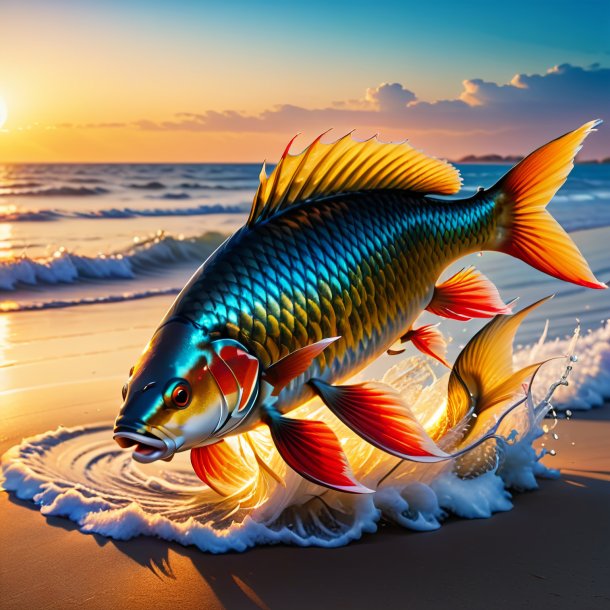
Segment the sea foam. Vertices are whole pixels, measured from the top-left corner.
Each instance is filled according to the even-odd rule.
[[[402,462],[355,437],[322,406],[311,403],[294,414],[299,418],[307,415],[327,422],[344,441],[344,447],[357,477],[376,493],[364,495],[345,494],[317,487],[284,466],[265,431],[251,433],[253,442],[284,483],[280,485],[250,464],[252,476],[247,484],[230,497],[219,497],[196,478],[185,454],[178,454],[172,462],[142,466],[113,443],[111,424],[59,429],[33,437],[10,449],[2,458],[3,486],[19,498],[35,502],[43,515],[63,516],[77,523],[82,531],[124,540],[145,534],[210,552],[243,551],[254,546],[283,543],[304,546],[336,547],[377,531],[382,520],[415,531],[437,530],[450,515],[466,518],[484,518],[512,508],[512,492],[535,489],[539,478],[554,478],[560,475],[540,462],[546,450],[534,450],[533,441],[543,434],[543,419],[551,409],[549,385],[565,390],[567,364],[576,368],[573,377],[581,388],[593,387],[602,372],[608,379],[609,335],[607,325],[585,338],[576,351],[580,357],[577,364],[565,358],[549,362],[547,370],[536,378],[537,389],[518,401],[497,432],[507,440],[498,441],[498,463],[487,472],[470,480],[456,475],[452,461],[430,464]],[[383,378],[411,401],[415,413],[423,420],[426,413],[435,408],[446,387],[447,375],[438,379],[423,358],[413,357],[400,361]],[[568,339],[525,348],[515,355],[516,362],[529,362],[546,352],[555,356],[570,355],[574,342]],[[248,464],[249,448],[238,439],[228,440],[236,449],[241,445]],[[610,387],[598,388],[601,397],[610,395]],[[573,404],[574,396],[564,395],[562,404]]]
[[[91,279],[101,280],[130,279],[144,272],[149,272],[181,262],[205,260],[222,241],[223,237],[216,233],[208,233],[196,238],[182,238],[160,234],[142,241],[125,251],[91,257],[72,253],[62,248],[56,251],[53,256],[45,259],[36,259],[26,256],[0,263],[0,291],[11,291],[22,285],[34,286],[41,285],[51,286],[64,283],[70,284]]]

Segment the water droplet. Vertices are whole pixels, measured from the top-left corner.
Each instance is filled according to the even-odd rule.
[[[578,357],[577,355],[574,355],[570,356],[570,361],[572,362],[576,362],[578,361]]]
[[[556,451],[553,449],[552,448],[549,452],[549,453],[551,456],[555,456],[556,455]]]
[[[572,411],[568,409],[568,410],[565,411],[565,413],[568,418],[572,416]]]
[[[553,435],[552,435],[555,440],[558,440],[559,439],[559,435],[557,433],[553,433]]]

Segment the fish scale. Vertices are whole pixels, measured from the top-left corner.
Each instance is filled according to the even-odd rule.
[[[259,358],[264,369],[297,349],[329,337],[341,336],[337,342],[329,346],[306,373],[292,381],[282,393],[282,404],[287,408],[312,391],[303,383],[314,375],[330,382],[355,373],[384,351],[398,337],[408,329],[429,299],[435,282],[442,270],[455,258],[481,248],[495,230],[494,204],[491,199],[479,196],[456,204],[397,191],[352,193],[326,198],[292,207],[252,228],[244,228],[230,239],[205,263],[166,318],[180,316],[192,320],[210,336],[236,339]]]

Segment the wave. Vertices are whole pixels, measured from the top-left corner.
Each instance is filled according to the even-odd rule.
[[[70,197],[95,196],[110,193],[108,189],[101,187],[79,187],[61,186],[59,187],[49,187],[38,189],[15,190],[11,189],[0,189],[0,197],[57,197],[61,196]]]
[[[94,257],[78,255],[61,248],[51,257],[46,259],[35,259],[25,256],[0,264],[0,291],[12,291],[23,286],[70,284],[91,280],[111,280],[132,279],[141,274],[155,272],[162,268],[182,262],[205,260],[225,237],[220,234],[214,233],[206,233],[200,237],[183,239],[161,234],[137,244],[128,250],[110,254],[101,254]]]
[[[151,182],[139,183],[133,183],[127,184],[128,188],[142,190],[161,190],[174,187],[193,190],[241,190],[247,188],[251,188],[251,185],[243,186],[228,186],[225,184],[206,184],[198,182],[183,182],[176,185],[169,185],[159,181],[149,181]],[[237,180],[248,181],[242,178],[237,178]]]
[[[0,214],[0,222],[27,222],[50,221],[65,219],[119,219],[147,217],[195,216],[213,214],[222,214],[245,213],[245,209],[241,206],[226,206],[219,204],[209,204],[186,208],[150,208],[138,209],[129,207],[104,209],[91,211],[84,210],[74,211],[58,209],[38,210],[13,210]],[[167,197],[179,199],[182,197]]]
[[[129,188],[135,189],[152,190],[157,190],[166,188],[166,185],[160,182],[156,181],[152,181],[145,183],[134,183],[128,184]]]
[[[144,534],[194,547],[209,553],[241,552],[258,545],[289,544],[301,546],[338,547],[378,531],[383,520],[412,531],[438,530],[450,516],[479,520],[512,508],[511,491],[536,490],[539,478],[557,478],[560,473],[540,463],[547,449],[535,450],[532,442],[545,435],[544,442],[552,446],[554,437],[544,418],[550,408],[551,393],[543,386],[544,399],[538,402],[531,397],[511,413],[499,433],[507,440],[498,442],[499,458],[486,473],[474,478],[458,478],[451,461],[426,464],[404,461],[397,465],[396,458],[366,444],[338,422],[326,408],[312,402],[299,409],[297,416],[324,420],[342,439],[342,445],[358,479],[375,492],[358,496],[322,489],[302,479],[281,461],[266,431],[253,431],[250,440],[284,484],[278,485],[254,464],[249,472],[245,471],[254,458],[249,445],[233,438],[226,441],[243,456],[244,482],[230,498],[220,497],[200,482],[192,471],[186,454],[178,454],[171,463],[141,465],[131,459],[130,453],[119,449],[112,441],[112,426],[106,423],[54,430],[25,440],[2,456],[3,487],[21,499],[35,502],[44,516],[64,516],[77,523],[81,530],[124,541]],[[447,375],[438,379],[422,358],[406,358],[387,372],[383,379],[408,399],[418,417],[436,410],[446,394]],[[554,367],[552,386],[566,373],[566,360]],[[571,340],[553,346],[555,354],[570,352]],[[520,356],[530,362],[539,346],[524,351]],[[587,381],[595,371],[587,370],[582,378]]]
[[[98,297],[89,297],[74,299],[54,300],[50,301],[27,303],[22,304],[9,301],[0,302],[0,313],[40,311],[43,310],[102,304],[109,304],[122,302],[139,300],[154,297],[178,294],[181,288],[168,288],[166,289],[154,289],[137,292],[128,292],[114,295],[110,295]]]
[[[166,193],[160,196],[156,197],[156,198],[160,199],[173,200],[179,200],[190,199],[191,195],[187,193],[177,192],[179,193]]]

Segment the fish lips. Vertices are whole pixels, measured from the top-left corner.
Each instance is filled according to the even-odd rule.
[[[117,425],[114,430],[113,438],[121,448],[134,448],[132,456],[135,461],[142,463],[150,463],[159,460],[170,461],[176,452],[177,448],[175,441],[164,434],[160,430],[146,426],[133,427],[124,425]]]

